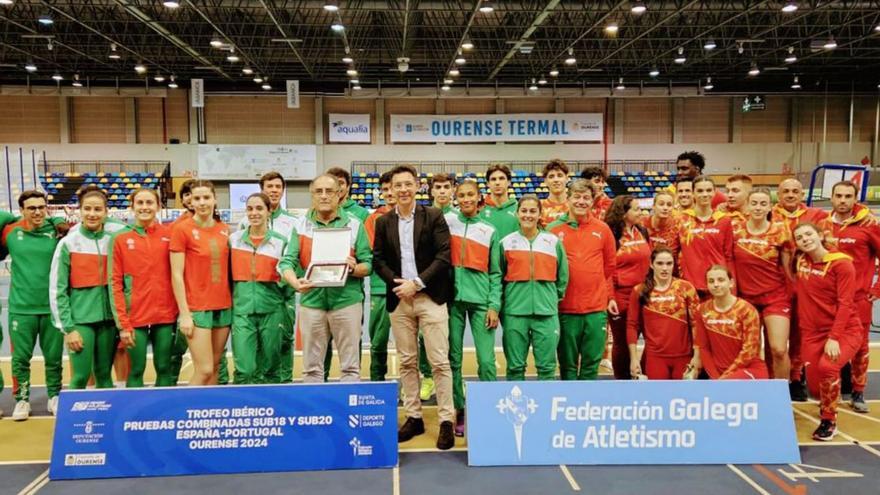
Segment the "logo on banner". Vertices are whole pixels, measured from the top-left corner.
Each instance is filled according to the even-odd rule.
[[[350,394],[348,404],[350,406],[378,406],[385,405],[385,401],[371,394],[370,395],[366,395]]]
[[[537,403],[532,399],[527,396],[523,395],[521,390],[518,386],[514,386],[506,397],[500,399],[496,407],[501,415],[502,413],[512,425],[515,437],[518,459],[522,459],[522,443],[523,427],[531,415],[534,414],[538,407]]]
[[[357,437],[353,437],[349,443],[352,448],[353,456],[373,456],[373,446],[363,444]]]
[[[71,408],[71,412],[101,411],[109,411],[111,408],[111,404],[106,401],[78,401],[74,402]]]
[[[91,421],[87,421],[83,423],[75,423],[73,428],[82,428],[82,433],[74,433],[72,436],[73,441],[78,444],[97,444],[104,438],[104,434],[96,431],[98,429],[106,425],[103,423],[98,423]]]
[[[353,429],[360,428],[377,428],[385,426],[385,415],[381,414],[364,415],[360,414],[350,414],[348,417],[348,421],[349,427]]]
[[[361,425],[360,424],[360,418],[358,415],[352,414],[353,415],[349,415],[349,426],[352,428],[356,428]]]
[[[354,135],[364,135],[369,133],[369,128],[365,125],[361,124],[351,125],[345,125],[345,123],[341,121],[336,121],[331,123],[334,129],[334,132],[341,134]]]
[[[106,464],[106,453],[85,453],[83,454],[69,454],[65,455],[64,462],[64,466],[101,466]]]

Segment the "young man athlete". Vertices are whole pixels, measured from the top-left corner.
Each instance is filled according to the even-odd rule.
[[[485,198],[485,205],[480,212],[480,217],[495,227],[501,239],[502,238],[518,229],[519,225],[516,214],[517,208],[517,200],[509,196],[508,191],[512,175],[510,169],[504,164],[493,164],[488,167],[486,174],[486,179],[488,183],[489,193]]]
[[[453,177],[449,174],[445,173],[436,173],[429,180],[430,195],[432,199],[432,206],[441,210],[444,215],[456,209],[453,206],[453,198],[455,186]]]
[[[676,164],[677,172],[677,178],[687,178],[694,179],[704,174],[705,162],[705,157],[700,153],[696,151],[686,151],[678,156]],[[721,204],[725,203],[727,199],[723,193],[719,190],[715,190],[714,194],[711,200],[711,205],[713,209],[718,208]],[[671,192],[676,193],[675,188],[671,188]]]
[[[600,220],[604,220],[606,212],[610,208],[612,201],[605,193],[605,189],[607,182],[607,173],[602,167],[588,167],[581,172],[581,178],[586,180],[593,184],[595,195],[593,200],[592,213],[594,217]]]
[[[390,318],[386,308],[386,284],[374,270],[370,275],[370,309],[368,329],[370,341],[370,377],[371,381],[384,381],[387,373],[387,350],[390,333]],[[376,208],[374,212],[370,214],[364,224],[364,228],[368,237],[371,249],[374,245],[375,235],[375,226],[377,219],[395,207],[396,201],[391,189],[391,172],[385,172],[380,177],[379,182],[381,190],[381,196],[385,204]]]
[[[544,179],[544,185],[548,188],[549,194],[547,198],[541,200],[542,210],[541,227],[545,228],[551,223],[563,215],[568,212],[568,207],[567,188],[569,169],[565,162],[559,159],[554,159],[547,163],[542,170],[542,175]]]

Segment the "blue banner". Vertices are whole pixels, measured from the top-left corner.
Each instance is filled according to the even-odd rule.
[[[469,464],[474,466],[588,464],[656,464],[801,463],[787,384],[781,380],[731,381],[602,381],[588,382],[468,382],[467,421]]]
[[[397,383],[379,383],[195,387],[70,391],[61,392],[50,467],[50,479],[63,479],[128,477],[394,467],[398,461],[397,434]]]

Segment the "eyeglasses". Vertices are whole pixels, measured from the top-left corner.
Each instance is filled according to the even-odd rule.
[[[24,208],[25,210],[29,212],[44,211],[47,209],[47,205],[41,205],[37,206],[29,206]]]

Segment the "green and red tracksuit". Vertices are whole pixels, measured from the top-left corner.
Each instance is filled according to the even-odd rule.
[[[11,213],[4,211],[0,211],[0,233],[1,235],[7,225],[14,222],[16,217]],[[6,257],[7,253],[3,243],[0,241],[0,262]],[[4,382],[2,373],[0,373],[0,392],[1,394],[4,387]],[[2,322],[0,322],[0,346],[2,346],[3,336]],[[0,305],[0,311],[2,311],[2,305]]]
[[[86,389],[90,375],[94,372],[97,388],[113,388],[111,371],[116,349],[118,335],[110,305],[110,294],[107,286],[108,278],[107,258],[113,233],[129,228],[122,224],[107,220],[102,231],[94,232],[89,230],[82,224],[72,229],[66,237],[59,242],[52,259],[49,280],[49,301],[54,325],[65,334],[75,331],[82,337],[83,348],[78,352],[68,352],[72,363],[73,373],[70,383],[70,389]]]
[[[9,327],[12,358],[13,392],[16,401],[28,401],[30,390],[30,362],[38,337],[44,358],[47,391],[49,398],[57,396],[62,386],[63,335],[52,321],[49,303],[49,276],[53,253],[59,241],[55,228],[47,219],[40,227],[33,229],[23,220],[9,224],[4,228],[0,241],[11,257],[11,281],[9,295]]]
[[[777,203],[771,210],[771,221],[785,223],[789,231],[789,237],[793,239],[794,228],[801,223],[807,222],[819,225],[828,217],[829,213],[819,208],[809,207],[802,203],[791,213],[781,205]],[[800,382],[803,376],[804,362],[801,355],[801,338],[798,317],[796,291],[792,290],[792,302],[788,352],[791,364],[790,381],[795,382]]]
[[[502,239],[509,234],[519,230],[519,221],[517,215],[517,200],[514,198],[510,198],[501,205],[495,205],[490,194],[485,197],[485,206],[481,209],[479,214],[480,218],[484,220],[495,228],[499,239]]]
[[[370,381],[384,381],[387,373],[387,350],[390,332],[390,316],[386,308],[386,284],[374,271],[370,276],[370,307],[368,329],[370,341],[370,353],[371,357],[370,372]],[[367,217],[364,226],[371,248],[374,244],[375,230],[375,224],[379,217],[390,211],[391,207],[386,205],[377,209]]]
[[[261,239],[253,239],[250,235],[250,228],[233,233],[229,239],[233,288],[233,313],[232,340],[236,384],[265,383],[282,383],[278,362],[281,357],[280,348],[286,328],[292,326],[286,304],[288,295],[281,283],[278,265],[286,250],[287,242],[280,234],[270,230]],[[267,360],[262,366],[257,363],[261,360]]]
[[[501,266],[504,276],[502,315],[503,334],[502,339],[504,352],[507,362],[506,376],[508,381],[521,381],[525,379],[526,363],[529,346],[532,346],[539,380],[551,380],[555,378],[557,347],[559,343],[559,302],[564,296],[569,280],[569,267],[563,243],[554,235],[540,230],[530,241],[520,230],[503,237],[500,244],[502,251]]]
[[[466,321],[469,321],[474,340],[479,377],[480,381],[496,381],[496,369],[494,347],[496,329],[487,327],[486,320],[488,310],[500,313],[502,289],[501,254],[500,243],[494,227],[477,216],[468,217],[459,212],[451,212],[445,215],[450,232],[450,246],[455,294],[450,313],[449,328],[449,356],[453,377],[453,397],[455,409],[464,409],[465,399],[462,376],[463,342]]]
[[[296,291],[291,289],[285,291],[285,304],[290,324],[282,332],[279,350],[280,354],[277,360],[277,369],[267,369],[269,360],[260,358],[258,363],[259,373],[263,374],[267,380],[272,376],[279,376],[282,383],[291,383],[293,379],[293,369],[297,296]],[[284,209],[279,207],[272,211],[269,220],[269,229],[278,234],[287,242],[295,235],[302,219],[290,213]],[[245,217],[239,225],[239,230],[244,230],[248,228],[248,222]]]
[[[571,273],[570,282],[559,306],[561,334],[558,351],[560,368],[560,375],[563,380],[594,380],[598,375],[598,369],[605,347],[606,338],[607,306],[614,293],[613,282],[616,266],[616,244],[610,228],[603,222],[589,214],[583,223],[567,214],[551,224],[548,230],[559,238],[564,246]]]
[[[148,342],[152,345],[154,367],[156,371],[156,386],[174,386],[178,377],[173,374],[171,361],[178,311],[171,284],[170,251],[171,226],[156,222],[146,227],[135,226],[114,236],[108,260],[108,282],[111,298],[111,308],[116,326],[121,331],[130,331],[135,339],[135,347],[128,349],[131,365],[126,387],[143,387],[143,377],[146,367]]]
[[[880,255],[880,225],[871,216],[871,212],[867,207],[857,204],[853,210],[853,215],[842,222],[837,222],[831,214],[821,225],[825,231],[825,237],[831,244],[836,245],[839,251],[852,257],[852,262],[856,270],[855,307],[864,329],[861,345],[852,360],[852,392],[864,392],[867,384],[869,361],[869,333],[872,322],[873,301],[868,296],[880,298],[880,280],[874,281],[877,272],[876,263]]]

